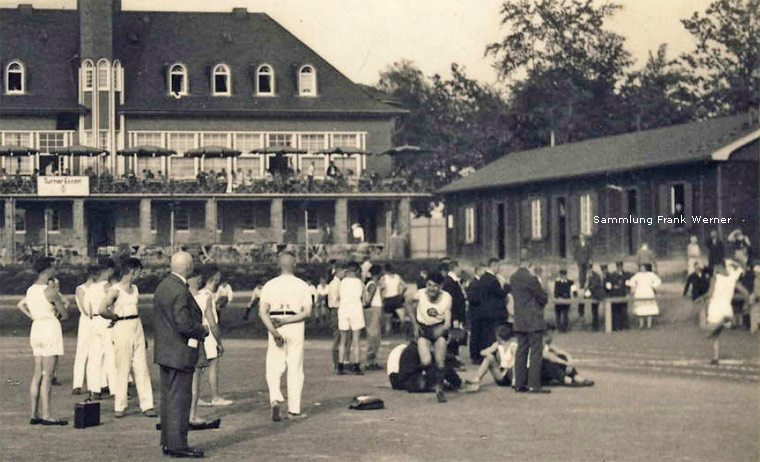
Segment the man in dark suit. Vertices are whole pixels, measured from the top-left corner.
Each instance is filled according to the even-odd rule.
[[[514,300],[514,331],[519,342],[515,356],[515,388],[516,392],[549,393],[550,391],[541,387],[541,367],[543,356],[542,334],[546,329],[543,313],[545,305],[548,301],[548,296],[537,277],[531,271],[532,266],[527,251],[522,249],[520,266],[510,279],[511,292]],[[531,366],[528,370],[528,359],[529,355]]]
[[[596,264],[594,269],[593,267],[587,277],[586,289],[584,295],[588,295],[593,299],[591,308],[592,320],[592,331],[598,331],[600,326],[599,319],[599,303],[605,298],[605,294],[603,282],[601,274],[601,268]]]
[[[192,392],[192,380],[198,357],[198,349],[203,347],[202,341],[208,334],[208,329],[202,325],[202,313],[190,292],[187,285],[187,278],[193,271],[192,256],[186,252],[177,252],[171,258],[171,273],[158,286],[154,295],[154,313],[155,363],[160,364],[161,390],[161,443],[164,454],[175,457],[190,458],[201,458],[205,455],[202,450],[189,447],[187,441]]]
[[[585,235],[581,233],[578,237],[578,241],[574,249],[574,258],[578,266],[579,275],[578,278],[578,283],[580,287],[584,287],[586,283],[586,275],[593,257],[593,250],[587,240]]]
[[[710,231],[710,236],[706,244],[708,252],[708,273],[712,274],[713,268],[717,265],[722,264],[725,256],[725,251],[723,243],[716,230]]]
[[[473,362],[478,364],[482,359],[480,351],[491,345],[495,340],[495,330],[497,326],[505,324],[507,320],[506,301],[506,294],[496,275],[500,261],[495,258],[491,258],[481,277],[470,287],[472,296],[470,301],[471,315],[470,355]]]
[[[452,322],[452,327],[459,329],[464,328],[466,313],[466,298],[465,293],[461,285],[461,269],[457,261],[452,260],[447,262],[441,263],[440,269],[445,278],[441,289],[446,292],[451,296],[452,302],[451,310]],[[459,342],[451,337],[448,344],[448,353],[456,358],[459,353]]]
[[[631,274],[624,271],[623,265],[623,261],[617,261],[615,264],[615,271],[609,274],[605,279],[605,284],[606,294],[610,297],[624,297],[628,295],[628,288],[625,283],[631,278]],[[627,302],[618,302],[611,305],[612,319],[612,327],[613,331],[629,329],[628,306]]]

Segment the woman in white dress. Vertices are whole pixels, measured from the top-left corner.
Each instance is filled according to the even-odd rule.
[[[653,317],[660,314],[657,301],[653,299],[656,294],[656,289],[660,287],[662,281],[652,270],[652,265],[648,263],[640,264],[639,271],[626,284],[630,286],[634,299],[651,299],[649,300],[634,300],[634,306],[633,311],[635,315],[639,317],[639,328],[651,328]]]
[[[66,420],[53,419],[50,414],[50,394],[53,371],[57,356],[63,355],[63,342],[61,326],[59,318],[65,320],[68,316],[59,293],[55,288],[48,285],[48,281],[55,276],[54,257],[43,257],[35,263],[34,268],[38,276],[36,282],[27,290],[25,299],[18,304],[18,308],[33,321],[30,333],[30,343],[33,352],[35,367],[30,389],[31,410],[30,425],[68,425]]]
[[[725,327],[729,326],[734,316],[732,301],[735,290],[746,296],[749,294],[748,290],[738,281],[743,272],[743,268],[736,262],[731,260],[725,260],[723,265],[716,265],[708,293],[703,296],[708,301],[708,311],[707,318],[708,326],[712,331],[707,339],[713,339],[713,346],[714,354],[711,364],[715,365],[719,364],[720,354],[720,335]]]

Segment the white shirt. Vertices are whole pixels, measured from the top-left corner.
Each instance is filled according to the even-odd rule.
[[[281,275],[268,281],[262,289],[261,302],[268,304],[270,313],[277,311],[291,311],[297,314],[302,313],[306,307],[310,308],[312,304],[311,294],[307,283],[294,275],[289,274],[287,275]]]
[[[438,299],[434,302],[430,300],[427,293],[427,289],[422,288],[418,290],[413,299],[418,300],[417,311],[417,321],[424,325],[435,325],[445,321],[445,314],[450,311],[452,302],[451,297],[447,292],[441,290],[439,294]]]
[[[362,299],[364,291],[364,284],[358,278],[352,277],[346,277],[341,281],[339,291],[339,310],[362,310],[363,306]]]
[[[340,292],[340,284],[341,280],[336,277],[334,277],[331,281],[328,286],[328,308],[337,308],[339,304]]]
[[[364,231],[362,227],[358,225],[354,225],[353,227],[352,225],[352,237],[360,242],[364,242],[365,236]]]
[[[232,303],[234,295],[233,291],[230,284],[227,283],[220,286],[217,290],[215,297],[216,300],[226,295],[227,299],[228,305]]]
[[[113,304],[113,311],[115,315],[122,317],[137,315],[139,314],[138,309],[139,292],[137,286],[133,285],[130,286],[130,293],[123,289],[120,284],[117,284],[111,288],[118,290],[118,295]]]
[[[329,292],[327,284],[319,284],[317,287],[317,294],[320,296],[327,296]]]
[[[517,347],[517,343],[511,340],[506,347],[500,344],[498,345],[498,349],[500,361],[500,367],[504,369],[510,369],[514,367],[515,357]]]
[[[371,269],[372,265],[371,261],[368,260],[364,262],[361,265],[362,278],[365,280],[369,279],[371,276],[370,271],[370,267]]]
[[[85,302],[85,310],[89,316],[94,316],[99,315],[100,306],[106,295],[105,287],[108,283],[108,281],[100,281],[92,284],[85,294],[84,300]]]
[[[394,373],[398,373],[400,369],[400,359],[403,352],[407,346],[406,344],[401,344],[393,348],[389,355],[387,359],[387,373],[389,376]]]
[[[400,288],[402,281],[401,277],[397,274],[386,274],[381,278],[381,283],[385,289],[383,296],[386,298],[394,297],[400,294]]]

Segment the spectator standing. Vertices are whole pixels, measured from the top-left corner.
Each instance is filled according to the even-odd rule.
[[[479,364],[482,360],[481,352],[495,341],[495,328],[500,325],[505,324],[507,320],[506,299],[506,294],[495,274],[499,265],[499,259],[491,258],[479,279],[471,286],[471,324],[470,355],[473,362]]]
[[[578,283],[580,287],[584,287],[586,283],[586,274],[587,272],[593,257],[593,250],[590,244],[588,243],[585,235],[581,233],[578,237],[578,241],[574,249],[574,258],[578,267]]]
[[[340,286],[344,273],[343,267],[335,263],[334,268],[334,273],[327,289],[327,305],[330,312],[330,317],[332,321],[333,335],[332,355],[333,361],[334,371],[337,375],[341,359],[339,355],[340,335],[338,321],[338,311],[340,295]]]
[[[695,266],[699,263],[701,256],[701,250],[699,245],[697,236],[692,235],[690,238],[690,242],[687,246],[687,260],[686,264],[687,270],[687,276],[692,274],[695,270]]]
[[[632,275],[624,270],[624,264],[622,260],[615,263],[615,270],[607,275],[604,281],[605,288],[607,296],[612,297],[626,297],[628,294],[628,282]],[[611,304],[612,324],[613,331],[629,329],[628,306],[627,300],[620,302],[614,302]]]
[[[721,263],[722,265],[725,255],[725,251],[723,243],[718,234],[717,230],[711,230],[709,239],[706,243],[706,247],[708,252],[708,268],[707,266],[708,273],[712,273],[714,267]]]
[[[637,264],[640,268],[643,265],[650,265],[651,269],[649,270],[657,273],[657,264],[654,253],[649,247],[648,243],[642,243],[642,244],[636,255],[637,260]]]
[[[564,267],[559,270],[559,278],[554,283],[554,297],[557,299],[569,299],[572,297],[572,293],[571,289],[575,282],[567,278],[567,271]],[[569,328],[569,312],[570,304],[566,302],[555,303],[554,307],[555,313],[555,321],[560,332],[566,332]]]
[[[465,328],[466,312],[466,305],[467,303],[466,296],[461,284],[461,278],[462,270],[457,261],[452,260],[447,263],[443,264],[442,268],[445,272],[445,278],[442,286],[442,290],[448,293],[452,300],[451,310],[452,328],[461,329]],[[458,357],[460,345],[454,338],[449,340],[448,351],[451,356]]]
[[[381,341],[382,300],[379,287],[379,281],[382,274],[382,268],[378,265],[371,265],[369,270],[370,278],[366,283],[364,303],[364,310],[367,339],[367,351],[366,364],[365,368],[368,370],[383,370],[377,359]]]
[[[584,293],[584,297],[592,299],[591,307],[592,323],[592,331],[599,331],[599,304],[604,298],[605,294],[603,282],[599,265],[595,265],[590,272],[587,278],[587,283]]]
[[[727,240],[732,254],[728,256],[736,261],[737,261],[746,266],[752,258],[752,247],[749,238],[744,234],[742,230],[737,228],[730,233]]]
[[[515,388],[517,392],[548,393],[551,391],[541,387],[541,368],[537,366],[542,364],[542,333],[547,328],[543,316],[544,307],[548,301],[548,297],[541,284],[531,271],[532,266],[527,251],[522,250],[520,266],[515,273],[511,276],[510,283],[515,304],[515,316],[514,331],[518,341],[518,345],[515,357]],[[533,367],[528,368],[529,361]]]
[[[654,298],[656,294],[656,290],[661,284],[661,280],[652,270],[651,264],[647,263],[642,263],[639,268],[639,272],[632,277],[628,284],[635,299],[647,299],[645,300],[634,300],[634,314],[639,317],[639,328],[645,328],[645,322],[648,329],[652,327],[653,316],[660,314],[657,302]]]

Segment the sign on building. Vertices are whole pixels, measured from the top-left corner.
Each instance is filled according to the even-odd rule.
[[[38,182],[38,196],[88,196],[90,191],[89,184],[89,177],[85,176],[39,176],[37,180]]]

